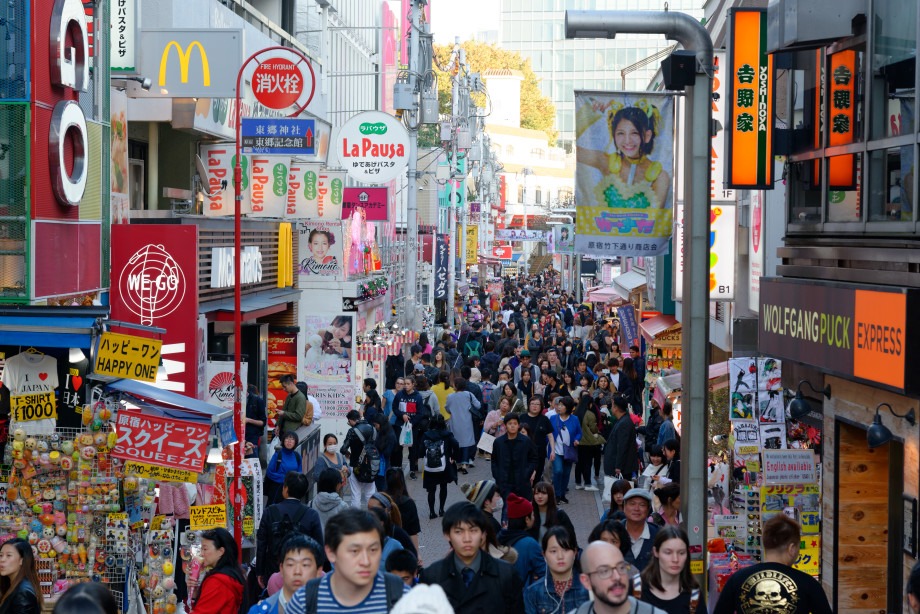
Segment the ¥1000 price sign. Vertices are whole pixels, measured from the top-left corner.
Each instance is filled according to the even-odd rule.
[[[55,395],[53,391],[47,391],[49,392],[16,396],[11,397],[11,405],[14,413],[13,420],[17,422],[24,421],[31,421],[49,418],[57,419]]]

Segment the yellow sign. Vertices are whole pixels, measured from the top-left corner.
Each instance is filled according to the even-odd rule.
[[[127,461],[124,469],[126,477],[135,477],[160,481],[195,483],[199,475],[192,471],[156,466],[134,461]]]
[[[759,446],[755,445],[748,445],[744,446],[739,446],[738,451],[740,455],[758,454],[760,450]]]
[[[290,223],[279,223],[278,244],[278,262],[277,287],[282,287],[293,286],[293,256],[292,227]]]
[[[96,357],[95,372],[101,375],[151,382],[155,382],[158,366],[161,358],[160,353],[162,341],[116,333],[106,332],[101,337]]]
[[[760,461],[746,461],[745,466],[749,472],[760,472]]]
[[[57,419],[55,396],[53,390],[45,393],[31,394],[11,397],[11,405],[14,410],[14,421],[31,421],[49,418]]]
[[[466,244],[466,264],[478,264],[478,226],[472,225],[467,225]]]
[[[208,59],[203,47],[199,41],[194,41],[189,44],[184,52],[180,44],[175,41],[172,41],[167,44],[162,53],[159,71],[159,78],[158,85],[162,87],[166,84],[166,70],[169,53],[174,45],[179,56],[180,66],[180,79],[182,83],[188,83],[188,74],[189,62],[191,58],[191,52],[194,47],[198,48],[201,59],[203,75],[203,86],[210,86],[210,75]]]
[[[704,573],[704,562],[700,560],[690,560],[690,569],[692,574],[700,574]]]
[[[252,535],[255,529],[254,524],[254,518],[250,516],[246,516],[243,521],[243,535]]]
[[[160,530],[162,526],[165,521],[166,517],[165,515],[157,515],[152,518],[150,522],[150,530]]]
[[[190,530],[202,530],[227,526],[226,505],[208,505],[206,506],[194,506],[190,507]]]

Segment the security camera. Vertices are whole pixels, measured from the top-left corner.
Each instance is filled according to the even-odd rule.
[[[713,443],[717,444],[721,443],[729,438],[729,435],[715,435],[712,439]]]

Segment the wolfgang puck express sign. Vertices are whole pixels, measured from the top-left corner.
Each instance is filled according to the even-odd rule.
[[[917,360],[917,323],[917,316],[920,311],[920,294],[910,289],[868,290],[859,286],[787,279],[765,278],[761,282],[759,349],[763,353],[815,366],[820,369],[846,377],[856,378],[901,392],[920,393],[920,385],[904,376]]]

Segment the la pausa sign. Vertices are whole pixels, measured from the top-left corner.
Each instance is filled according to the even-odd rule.
[[[846,377],[857,378],[902,393],[920,394],[920,382],[906,374],[915,372],[918,366],[918,345],[908,341],[917,333],[912,329],[920,314],[920,292],[910,289],[897,289],[890,291],[868,290],[859,286],[824,282],[772,278],[762,279],[761,290],[759,349],[762,353],[814,366],[820,369]]]
[[[396,178],[404,171],[408,162],[409,143],[408,134],[400,121],[385,112],[370,111],[353,116],[340,130],[338,138],[337,151],[342,165],[350,177],[362,183],[384,183]]]

